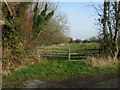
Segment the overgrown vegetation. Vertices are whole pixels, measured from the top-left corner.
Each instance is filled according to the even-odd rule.
[[[51,81],[56,80],[54,81],[58,80],[74,78],[87,76],[88,75],[97,75],[105,73],[113,72],[117,72],[118,70],[118,68],[116,67],[94,67],[86,66],[83,61],[74,61],[58,60],[46,60],[40,63],[36,64],[35,64],[29,67],[30,68],[25,68],[15,72],[13,72],[8,76],[4,76],[3,79],[3,85],[7,87],[23,87],[23,83],[24,81],[28,81],[34,79],[46,80]]]
[[[3,30],[2,34],[3,48],[3,55],[2,59],[3,57],[2,63],[3,61],[3,72],[9,70],[7,71],[12,70],[16,69],[14,68],[16,67],[14,66],[21,65],[22,61],[24,61],[23,58],[25,56],[24,53],[28,51],[24,51],[24,48],[23,43],[26,41],[24,40],[25,38],[22,33],[21,31],[21,27],[22,25],[20,23],[20,18],[18,14],[16,13],[19,11],[20,5],[23,3],[9,3],[9,5],[6,1],[5,3],[3,3],[2,9],[3,15],[5,22],[5,24],[2,29]],[[27,9],[27,6],[26,7]],[[29,57],[29,54],[28,55]]]
[[[46,22],[51,19],[54,14],[54,9],[51,11],[47,9],[51,9],[48,6],[52,3],[46,3],[44,2],[40,4],[42,5],[41,8],[37,6],[41,3],[38,2],[37,3],[23,2],[3,2],[2,7],[2,11],[3,19],[5,22],[2,29],[3,31],[2,35],[3,47],[3,61],[2,59],[3,65],[3,72],[10,71],[14,71],[15,68],[19,66],[21,66],[27,62],[33,61],[36,62],[37,56],[34,55],[32,51],[35,46],[36,43],[34,42],[37,37],[38,37],[40,32],[45,30],[44,29],[43,26],[44,28],[45,22]],[[34,47],[32,47],[32,44],[34,44]],[[56,7],[54,4],[53,8]],[[41,10],[41,12],[38,11]],[[30,57],[32,58],[27,58]],[[33,9],[34,7],[34,11]],[[37,61],[39,61],[38,59]]]

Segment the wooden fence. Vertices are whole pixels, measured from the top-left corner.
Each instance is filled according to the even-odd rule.
[[[51,47],[43,46],[41,47],[37,47],[37,51],[36,52],[38,53],[36,53],[38,56],[50,59],[61,59],[65,60],[65,59],[69,60],[80,59],[84,59],[88,56],[95,55],[99,53],[99,49],[84,49],[70,50],[70,48],[66,47]]]

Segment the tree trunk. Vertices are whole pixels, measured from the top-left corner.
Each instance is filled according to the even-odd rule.
[[[120,30],[120,0],[118,3],[118,41],[120,37],[119,38],[120,34],[119,36],[120,32],[119,34]],[[117,57],[120,58],[120,47],[118,42],[118,50]]]
[[[107,40],[107,29],[106,25],[107,21],[107,4],[106,0],[104,0],[104,10],[103,23],[103,33],[104,37],[103,35],[104,41],[105,43]]]
[[[107,56],[108,49],[108,45],[107,47],[108,43],[108,38],[107,25],[107,11],[108,7],[107,9],[108,5],[107,0],[104,0],[104,12],[102,21],[103,29],[103,51]]]
[[[115,30],[114,40],[115,50],[115,59],[117,59],[118,54],[119,50],[118,45],[118,30],[120,30],[120,25],[119,27],[120,19],[120,15],[119,17],[120,11],[120,1],[118,2],[114,2],[115,4],[115,9],[114,7],[115,11],[115,17],[116,21]]]

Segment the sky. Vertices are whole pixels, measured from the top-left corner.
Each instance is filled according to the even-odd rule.
[[[73,38],[74,39],[79,39],[83,40],[88,39],[91,37],[97,36],[98,34],[98,26],[94,24],[98,23],[97,22],[95,19],[99,18],[98,17],[95,9],[90,5],[94,5],[92,4],[97,5],[102,4],[102,2],[90,2],[92,3],[88,2],[60,2],[60,5],[59,10],[66,16],[68,23],[70,27],[70,29],[68,35],[69,36]]]

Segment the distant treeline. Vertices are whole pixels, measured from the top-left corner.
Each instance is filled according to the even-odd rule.
[[[101,40],[99,38],[95,37],[91,37],[91,38],[83,40],[79,39],[77,39],[73,40],[72,37],[69,43],[93,43],[91,42],[99,43]]]

